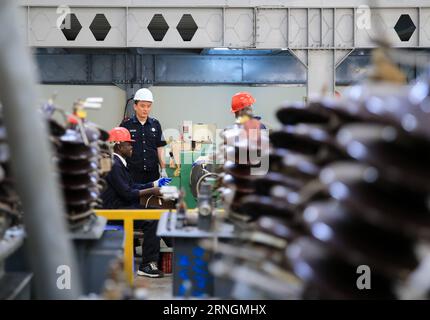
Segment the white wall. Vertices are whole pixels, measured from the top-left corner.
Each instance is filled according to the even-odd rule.
[[[161,121],[163,128],[173,128],[178,129],[183,120],[190,120],[194,122],[207,123],[212,123],[216,124],[218,128],[223,128],[233,123],[234,119],[233,115],[230,111],[231,97],[236,93],[240,91],[248,91],[256,98],[255,109],[255,114],[261,116],[264,123],[270,128],[278,126],[275,116],[275,112],[278,108],[281,102],[286,100],[293,101],[301,101],[306,94],[306,87],[292,86],[264,87],[215,86],[204,86],[200,87],[151,87],[155,101],[153,105],[152,115]]]
[[[69,112],[72,111],[73,103],[81,98],[94,97],[103,97],[104,101],[101,109],[97,110],[88,110],[88,119],[91,121],[96,123],[106,130],[109,130],[119,124],[123,116],[126,99],[126,92],[115,86],[95,86],[73,85],[39,85],[41,100],[45,101],[50,98],[53,94],[57,94],[57,96],[54,103],[62,107]]]
[[[184,119],[199,123],[211,123],[216,124],[218,128],[223,128],[233,123],[234,119],[230,111],[230,104],[232,95],[240,91],[248,91],[256,98],[255,113],[263,118],[263,122],[270,128],[276,128],[278,124],[275,117],[275,112],[283,101],[301,101],[306,94],[306,87],[300,86],[253,87],[229,86],[175,87],[160,87],[151,87],[155,100],[152,110],[152,116],[160,120],[163,129],[171,128],[176,129],[180,128]],[[102,109],[98,111],[89,111],[89,119],[97,123],[108,130],[119,124],[123,116],[124,106],[126,100],[125,91],[113,86],[43,85],[39,85],[43,99],[47,99],[54,93],[58,93],[56,103],[71,111],[74,100],[94,96],[104,97],[104,101]]]

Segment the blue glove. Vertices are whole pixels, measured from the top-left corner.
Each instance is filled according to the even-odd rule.
[[[154,182],[154,187],[162,187],[167,185],[170,184],[170,183],[172,179],[170,178],[162,178],[158,179],[158,180]]]
[[[160,176],[163,178],[168,178],[168,176],[166,170],[167,169],[162,169],[160,172]]]

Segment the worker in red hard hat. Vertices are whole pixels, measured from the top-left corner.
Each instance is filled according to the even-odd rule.
[[[116,127],[109,132],[109,141],[114,143],[114,162],[111,170],[106,177],[107,186],[101,195],[104,209],[144,209],[140,204],[140,198],[148,193],[149,188],[155,188],[149,191],[152,194],[159,195],[159,188],[170,183],[171,179],[167,178],[161,178],[155,181],[144,184],[136,184],[133,180],[127,165],[126,159],[131,157],[133,152],[132,139],[129,130],[123,127]],[[164,275],[158,268],[157,264],[159,256],[160,246],[160,238],[156,236],[157,224],[157,220],[148,220],[144,221],[135,221],[135,229],[142,229],[144,233],[143,258],[138,270],[137,275],[155,278],[159,278]]]
[[[237,92],[232,98],[231,108],[231,112],[232,112],[236,114],[240,111],[244,110],[246,108],[250,108],[256,101],[256,100],[250,93],[246,92]]]
[[[248,120],[253,119],[260,121],[260,129],[266,129],[265,125],[261,123],[261,117],[253,116],[253,104],[257,101],[250,93],[246,92],[239,92],[234,94],[232,98],[231,105],[231,112],[235,114],[236,121],[242,121],[239,119],[244,118]]]

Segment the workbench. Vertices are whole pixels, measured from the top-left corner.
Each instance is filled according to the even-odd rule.
[[[166,209],[158,210],[149,209],[141,210],[136,210],[120,209],[118,210],[95,210],[96,215],[104,217],[108,220],[118,220],[123,221],[124,225],[124,267],[127,280],[132,286],[134,279],[134,252],[133,248],[134,244],[133,242],[134,238],[134,220],[159,220],[162,213],[167,211]]]

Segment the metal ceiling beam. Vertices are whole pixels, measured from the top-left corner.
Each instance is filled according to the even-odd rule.
[[[294,57],[288,55],[248,56],[198,55],[141,55],[124,52],[120,53],[86,53],[79,50],[75,53],[64,54],[57,51],[50,53],[45,50],[40,50],[36,55],[42,83],[49,84],[115,84],[119,86],[138,84],[142,86],[157,85],[200,85],[223,84],[306,84],[306,69]]]
[[[162,55],[139,55],[126,50],[122,51],[88,50],[38,49],[36,54],[41,82],[47,84],[113,84],[125,89],[135,86],[139,87],[157,85],[189,85],[246,84],[253,85],[288,84],[307,84],[307,78],[315,77],[316,72],[310,73],[313,69],[300,63],[297,57],[281,55],[249,56],[238,56],[182,54],[178,55],[173,51],[167,50],[161,51]],[[351,55],[346,57],[337,66],[334,79],[330,81],[336,85],[349,85],[362,79],[371,64],[370,50],[355,50]],[[430,63],[430,50],[415,50],[410,53],[417,61]],[[409,79],[414,79],[423,70],[402,66]],[[325,76],[325,84],[329,85],[327,75],[331,69],[322,72]]]
[[[356,50],[350,55],[336,62],[336,71],[333,78],[328,77],[333,70],[333,63],[308,65],[307,50],[304,56],[298,56],[288,55],[285,51],[271,55],[216,55],[212,54],[202,55],[193,53],[177,55],[169,54],[170,50],[160,50],[157,55],[139,55],[130,50],[38,49],[36,53],[41,82],[47,84],[80,84],[97,85],[114,84],[124,89],[135,86],[172,85],[199,85],[240,84],[257,85],[284,84],[306,84],[308,79],[317,86],[324,85],[349,85],[363,78],[371,63],[370,50]],[[417,61],[430,63],[430,50],[415,50],[410,52]],[[409,68],[403,67],[409,79],[413,79],[423,71],[418,68]],[[327,54],[331,51],[315,51],[315,53]],[[330,68],[323,72],[323,67]],[[336,59],[334,55],[329,59]],[[300,64],[299,59],[305,62]],[[320,74],[322,79],[317,80]]]
[[[376,48],[375,37],[382,37],[397,48],[430,48],[430,1],[377,1],[372,8],[366,7],[367,1],[350,1],[347,7],[339,1],[331,1],[329,6],[322,1],[267,1],[225,0],[221,5],[215,1],[184,1],[179,4],[172,0],[166,0],[155,3],[151,1],[96,1],[87,6],[81,1],[69,1],[70,8],[53,6],[53,1],[21,1],[22,30],[27,36],[28,45],[36,47],[87,48],[132,48],[139,51],[167,48],[176,50],[221,48],[273,50],[288,50],[308,69],[308,93],[319,93],[323,85],[332,92],[335,82],[335,69],[355,48]],[[181,64],[172,62],[166,72],[160,73],[164,57],[154,69],[153,78],[141,76],[136,79],[145,83],[180,83],[204,83],[197,72],[209,69],[207,83],[238,83],[239,79],[235,70],[245,72],[241,83],[251,83],[246,76],[247,60],[241,60],[242,67],[238,69],[239,60],[216,58],[224,62],[223,67],[232,73],[226,78],[221,70],[216,70],[202,58],[192,58],[196,66],[189,67],[197,73],[186,73],[181,77],[171,70],[175,64],[178,68]],[[265,68],[264,76],[256,77],[257,73],[249,75],[249,79],[261,83],[289,83],[290,74],[283,75],[260,59],[260,66]],[[108,25],[104,40],[96,39],[90,28],[96,15],[103,15]],[[152,30],[151,21],[157,19],[156,27]],[[315,73],[319,66],[325,67],[323,72]],[[59,27],[63,22],[70,22],[70,26]],[[121,57],[111,63],[121,63]],[[330,76],[318,77],[319,73]],[[279,76],[278,81],[272,76]]]
[[[70,2],[70,7],[42,6],[36,2],[29,2],[21,8],[21,31],[27,35],[28,45],[36,47],[137,48],[209,48],[218,47],[266,49],[285,48],[299,50],[335,49],[340,50],[375,47],[373,40],[376,31],[384,33],[384,37],[396,47],[421,48],[430,46],[430,3],[411,6],[409,2],[400,2],[404,5],[398,7],[393,4],[388,8],[384,2],[384,8],[373,8],[368,10],[364,7],[350,5],[341,7],[322,5],[322,0],[319,7],[289,5],[288,7],[272,6],[214,7],[195,6],[167,7],[160,4],[149,6],[150,2],[146,2],[145,6],[136,6],[145,2],[134,2],[132,6],[107,1],[95,3],[91,6],[81,6],[76,2]],[[104,40],[96,39],[91,30],[91,25],[96,15],[104,15],[110,27]],[[402,15],[408,15],[414,29],[410,37],[402,40],[395,27]],[[154,39],[149,27],[151,20],[157,15],[162,15],[165,22],[165,28],[162,39]],[[195,32],[190,39],[183,40],[180,22],[185,15],[190,15],[195,26]],[[76,31],[75,37],[66,37],[62,32],[71,29]],[[62,21],[73,22],[69,25],[62,25]],[[47,5],[52,2],[43,2]]]
[[[113,6],[120,7],[124,6],[131,7],[186,7],[190,6],[199,7],[218,7],[222,6],[227,7],[263,7],[267,6],[274,7],[345,7],[345,0],[339,0],[324,1],[320,0],[233,0],[184,0],[180,1],[174,0],[137,0],[93,0],[89,2],[85,0],[68,0],[63,3],[73,6],[87,6],[91,7],[98,6],[102,6],[109,7]],[[348,0],[348,6],[355,7],[362,5],[370,4],[380,7],[413,7],[422,6],[423,0],[398,0],[384,1]],[[18,0],[19,5],[29,6],[54,6],[58,5],[58,0]]]

